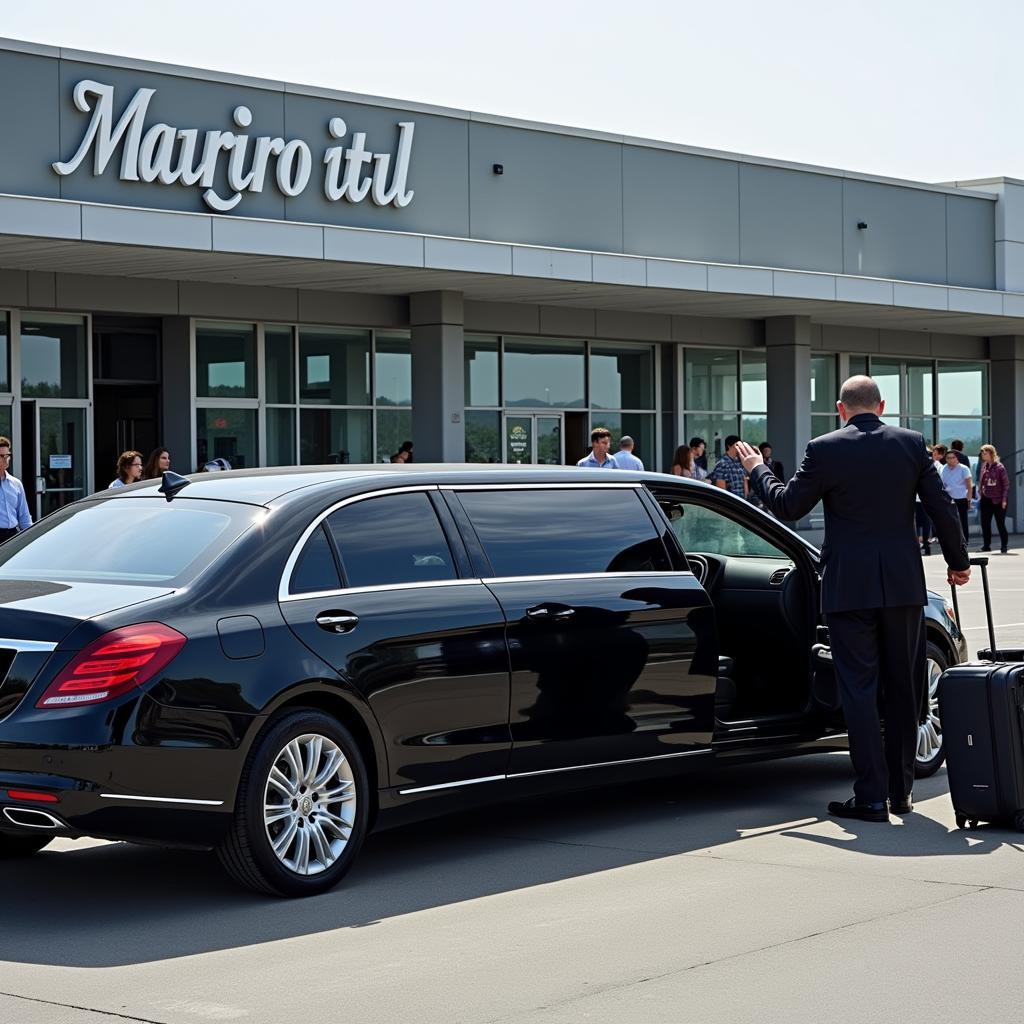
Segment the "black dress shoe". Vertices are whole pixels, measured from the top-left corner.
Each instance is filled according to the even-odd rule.
[[[886,823],[890,820],[886,801],[865,804],[857,803],[855,797],[843,802],[835,801],[828,803],[828,812],[833,816],[871,822]]]
[[[909,795],[904,798],[890,798],[889,804],[891,813],[901,815],[908,814],[913,811],[913,806],[912,797]]]

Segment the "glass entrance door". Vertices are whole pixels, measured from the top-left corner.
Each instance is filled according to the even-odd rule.
[[[35,504],[34,515],[37,520],[57,509],[85,496],[87,484],[86,460],[87,456],[86,432],[87,428],[87,408],[83,406],[53,405],[42,402],[30,403],[34,430],[36,460],[35,471]]]
[[[516,464],[542,464],[561,465],[564,461],[562,415],[542,414],[505,414],[505,462]]]

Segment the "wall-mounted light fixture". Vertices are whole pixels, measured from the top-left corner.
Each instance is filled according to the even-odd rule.
[[[494,175],[503,175],[504,171],[503,164],[495,163],[492,167]]]

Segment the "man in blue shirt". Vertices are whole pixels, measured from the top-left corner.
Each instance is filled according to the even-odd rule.
[[[11,462],[11,440],[0,435],[0,543],[4,542],[21,530],[27,529],[33,523],[28,508],[24,488],[20,481],[7,472]]]
[[[746,499],[748,495],[748,482],[741,462],[738,457],[736,445],[741,439],[735,435],[729,435],[724,440],[725,452],[709,475],[709,480],[717,486],[728,490],[738,497]]]
[[[616,464],[617,468],[641,471],[644,471],[644,463],[633,453],[634,445],[634,439],[628,435],[623,435],[619,440],[620,450],[612,457]]]
[[[618,468],[615,461],[609,453],[611,441],[611,432],[604,428],[595,428],[591,434],[592,450],[591,454],[579,460],[576,465],[585,468],[591,468],[614,469]]]

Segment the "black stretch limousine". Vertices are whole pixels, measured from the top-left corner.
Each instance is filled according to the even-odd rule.
[[[828,658],[818,641],[818,551],[783,525],[718,488],[657,474],[550,468],[415,465],[238,471],[148,482],[93,496],[58,511],[0,549],[0,857],[33,853],[56,836],[90,836],[215,849],[234,878],[264,892],[295,896],[324,891],[348,871],[369,828],[563,784],[677,769],[704,759],[842,749],[846,743]],[[941,597],[927,607],[929,690],[923,703],[918,760],[922,775],[936,770],[943,756],[933,688],[939,670],[963,657],[964,643]]]

